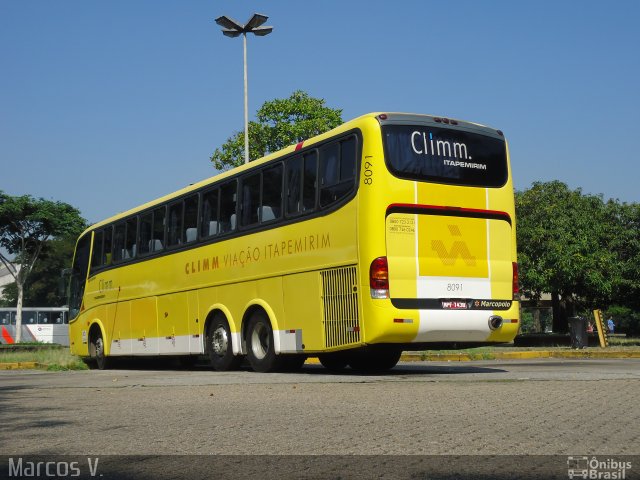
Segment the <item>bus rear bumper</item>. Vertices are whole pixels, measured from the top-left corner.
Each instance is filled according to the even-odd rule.
[[[364,342],[369,344],[384,343],[423,344],[445,344],[450,345],[454,343],[479,344],[509,343],[516,337],[519,327],[519,302],[514,301],[507,310],[472,310],[462,309],[458,310],[430,309],[399,309],[393,306],[390,300],[373,300],[371,308],[365,309],[366,319],[364,323]],[[495,321],[497,316],[501,321]]]

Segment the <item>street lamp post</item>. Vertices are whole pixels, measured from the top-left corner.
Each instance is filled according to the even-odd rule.
[[[222,31],[223,35],[233,38],[243,34],[243,52],[244,74],[244,100],[245,160],[245,164],[249,162],[248,118],[248,91],[247,68],[247,33],[250,32],[258,36],[267,36],[274,28],[270,26],[261,26],[268,20],[267,16],[255,13],[244,26],[232,19],[226,16],[220,16],[214,21],[223,28]]]

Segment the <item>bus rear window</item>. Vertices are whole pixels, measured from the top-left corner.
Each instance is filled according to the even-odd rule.
[[[506,147],[504,140],[480,134],[455,129],[425,126],[395,125],[382,126],[385,156],[387,165],[392,173],[400,178],[458,185],[488,187],[501,187],[507,182],[507,170]]]

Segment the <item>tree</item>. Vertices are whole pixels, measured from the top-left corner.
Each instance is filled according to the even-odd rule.
[[[76,241],[80,232],[72,236],[53,239],[46,242],[32,271],[25,283],[24,289],[23,306],[42,307],[58,307],[66,302],[65,295],[60,293],[61,271],[71,265]],[[18,290],[15,282],[4,287],[0,301],[0,306],[16,306]]]
[[[21,338],[22,307],[24,296],[24,288],[29,275],[33,270],[38,258],[46,247],[48,241],[53,238],[74,236],[85,227],[85,222],[80,215],[78,210],[65,203],[41,199],[35,199],[29,195],[12,197],[0,191],[0,259],[14,279],[17,292],[16,335],[16,342],[20,342]]]
[[[616,273],[612,289],[612,303],[640,312],[640,204],[634,203],[628,204],[610,200],[606,205],[608,221],[606,234],[609,240],[609,246],[612,252],[616,257]]]
[[[297,90],[288,99],[277,99],[265,102],[256,114],[257,122],[249,122],[250,161],[255,160],[263,156],[327,131],[338,126],[342,123],[342,110],[325,107],[325,100],[311,97],[305,92]],[[240,131],[232,135],[221,147],[216,149],[210,159],[216,169],[223,171],[241,165],[244,160],[244,132]]]
[[[614,286],[619,281],[620,267],[615,254],[610,247],[610,219],[601,196],[582,194],[581,189],[571,191],[566,184],[558,181],[537,182],[528,190],[516,193],[516,213],[518,221],[517,233],[521,286],[524,294],[535,300],[544,292],[551,293],[554,310],[553,331],[567,331],[567,317],[575,314],[578,302],[583,307],[593,307],[610,303]]]

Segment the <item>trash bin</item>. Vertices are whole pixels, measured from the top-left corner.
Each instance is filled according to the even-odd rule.
[[[581,317],[571,317],[567,320],[569,321],[569,330],[571,343],[571,347],[575,349],[581,349],[588,345],[587,328],[587,322],[585,318]]]

